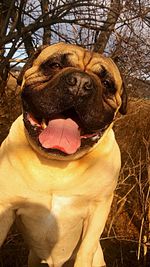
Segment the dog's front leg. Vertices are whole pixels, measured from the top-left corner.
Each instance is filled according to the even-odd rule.
[[[15,216],[14,212],[13,211],[13,210],[8,207],[7,207],[0,205],[0,246],[2,245],[5,239],[10,228],[13,223]]]
[[[83,236],[80,248],[79,248],[74,266],[75,267],[99,267],[106,266],[105,263],[102,250],[99,242],[99,238],[102,233],[109,213],[111,204],[112,203],[113,195],[111,195],[103,200],[103,201],[98,202],[94,202],[90,209],[89,215],[85,222],[83,233]]]

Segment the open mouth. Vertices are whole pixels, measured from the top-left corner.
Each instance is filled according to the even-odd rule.
[[[52,153],[56,153],[58,152],[64,155],[69,155],[73,154],[83,147],[93,146],[101,137],[107,126],[100,130],[91,133],[88,129],[84,129],[81,121],[74,108],[71,108],[61,113],[51,116],[51,118],[36,118],[33,114],[25,112],[24,115],[24,119],[25,125],[27,129],[33,138],[42,148],[48,152]]]

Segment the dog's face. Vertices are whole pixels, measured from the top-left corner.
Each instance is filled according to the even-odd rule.
[[[126,96],[122,84],[122,80],[118,69],[112,60],[97,53],[94,53],[77,46],[60,43],[55,45],[49,46],[38,50],[25,66],[18,80],[19,82],[22,81],[22,96],[24,123],[30,143],[41,153],[55,157],[61,157],[67,159],[71,154],[74,157],[82,155],[97,143],[105,131],[113,121],[117,111],[120,110],[121,113],[125,113],[126,105]]]

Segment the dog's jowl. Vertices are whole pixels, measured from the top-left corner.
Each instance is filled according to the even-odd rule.
[[[126,110],[126,95],[122,84],[122,80],[118,69],[111,59],[89,51],[77,46],[61,43],[38,49],[37,51],[24,67],[18,79],[22,87],[21,93],[23,114],[13,123],[8,136],[3,143],[0,150],[0,245],[2,244],[15,218],[30,249],[28,267],[37,267],[46,262],[49,267],[73,266],[78,267],[100,267],[105,266],[103,254],[99,241],[100,235],[102,234],[111,205],[120,169],[120,152],[112,130],[113,122],[118,111],[124,114]]]

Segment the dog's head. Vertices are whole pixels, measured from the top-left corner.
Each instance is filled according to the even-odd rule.
[[[54,157],[61,157],[67,159],[71,155],[79,157],[96,144],[99,140],[105,131],[113,121],[118,109],[123,115],[126,111],[126,96],[119,71],[117,67],[112,60],[97,53],[91,52],[78,46],[61,43],[38,49],[33,56],[24,67],[18,79],[18,83],[22,84],[22,98],[24,122],[28,138],[33,147],[44,154]]]

